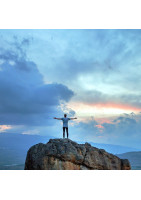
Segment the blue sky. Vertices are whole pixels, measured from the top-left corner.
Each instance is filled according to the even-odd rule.
[[[0,101],[0,128],[1,132],[18,132],[24,134],[34,134],[47,135],[57,137],[62,137],[62,130],[60,122],[53,120],[53,116],[60,117],[65,111],[70,116],[77,116],[78,120],[70,124],[70,139],[115,144],[130,146],[139,148],[141,144],[141,94],[140,90],[141,86],[141,30],[120,30],[115,30],[0,30],[0,92],[1,96]]]

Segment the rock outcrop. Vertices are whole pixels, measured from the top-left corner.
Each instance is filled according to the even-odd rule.
[[[105,150],[96,148],[91,146],[89,143],[81,144],[77,144],[76,142],[72,141],[69,139],[50,139],[50,141],[46,144],[39,143],[39,144],[32,146],[29,150],[27,154],[25,165],[25,170],[127,170],[131,169],[129,161],[126,159],[121,159],[114,155],[106,152]]]

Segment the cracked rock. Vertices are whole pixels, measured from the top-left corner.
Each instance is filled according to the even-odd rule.
[[[127,159],[123,160],[114,155],[109,153],[104,150],[93,147],[88,143],[83,144],[79,144],[69,139],[52,139],[46,144],[44,144],[40,143],[31,147],[28,151],[25,163],[25,170],[127,170],[131,169],[129,161]]]

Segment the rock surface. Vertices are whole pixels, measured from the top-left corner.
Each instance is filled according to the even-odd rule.
[[[46,144],[39,143],[39,144],[32,146],[29,150],[27,154],[25,165],[25,170],[127,170],[131,169],[129,161],[126,159],[121,159],[114,155],[106,152],[105,150],[96,148],[87,143],[83,144],[77,144],[76,142],[72,141],[69,139],[50,139],[50,141]]]

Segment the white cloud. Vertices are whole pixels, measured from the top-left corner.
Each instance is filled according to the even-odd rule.
[[[31,135],[39,135],[40,131],[37,129],[33,129],[35,130],[27,130],[22,132],[22,134]]]

